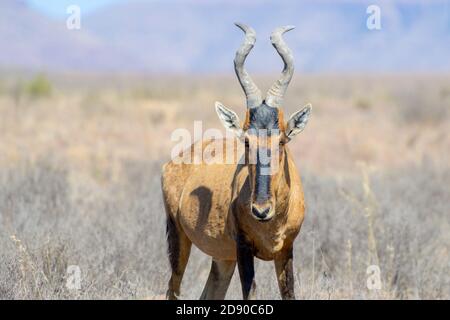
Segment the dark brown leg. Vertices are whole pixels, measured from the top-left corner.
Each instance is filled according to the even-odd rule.
[[[237,260],[241,283],[243,296],[244,300],[254,299],[255,292],[256,288],[254,266],[254,258],[253,251],[251,247],[245,240],[243,236],[238,236],[237,247]]]
[[[283,300],[295,300],[294,285],[293,260],[293,251],[292,247],[282,251],[274,260],[278,283],[281,296]]]

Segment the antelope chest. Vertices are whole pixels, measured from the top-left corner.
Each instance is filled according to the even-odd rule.
[[[286,238],[286,233],[278,229],[278,232],[273,232],[265,234],[261,237],[257,237],[255,243],[254,241],[255,256],[261,259],[266,260],[272,260],[277,253],[281,251],[284,246]]]
[[[264,223],[253,221],[254,219],[250,215],[241,220],[241,229],[244,233],[247,239],[253,247],[255,256],[263,260],[273,260],[277,253],[279,253],[285,246],[287,242],[291,242],[297,233],[296,231],[291,229],[291,227],[287,225],[286,221],[280,221],[285,219],[281,219],[274,218],[274,220]]]

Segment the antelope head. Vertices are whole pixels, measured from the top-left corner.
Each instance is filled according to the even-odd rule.
[[[249,213],[259,221],[269,221],[275,215],[277,202],[275,194],[280,176],[284,169],[282,165],[285,159],[285,146],[292,138],[303,130],[311,113],[311,105],[308,105],[291,115],[288,121],[284,123],[282,108],[284,95],[291,80],[294,72],[293,57],[292,53],[282,38],[282,34],[295,28],[291,26],[280,27],[274,30],[271,36],[271,41],[284,63],[284,68],[280,77],[268,91],[263,101],[261,92],[244,68],[244,63],[256,40],[256,34],[253,29],[243,24],[235,23],[245,34],[245,39],[236,53],[234,64],[237,77],[246,96],[247,108],[245,119],[242,125],[235,112],[216,101],[216,111],[221,121],[226,128],[232,130],[245,145],[245,164],[248,168],[251,192]]]

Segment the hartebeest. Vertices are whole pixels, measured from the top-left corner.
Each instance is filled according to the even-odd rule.
[[[263,101],[260,91],[244,68],[245,59],[253,47],[256,39],[255,31],[246,25],[236,24],[245,34],[245,39],[236,54],[234,62],[236,74],[246,96],[247,106],[245,121],[241,124],[235,112],[216,102],[216,110],[221,121],[226,128],[235,132],[239,142],[244,144],[243,161],[233,164],[218,163],[208,164],[188,164],[171,161],[164,165],[162,175],[162,188],[167,218],[168,253],[172,272],[168,285],[167,299],[175,299],[179,296],[181,283],[193,243],[202,251],[212,257],[211,270],[201,299],[224,299],[237,261],[244,300],[254,297],[254,256],[264,260],[274,260],[280,293],[283,299],[294,299],[293,244],[303,222],[305,209],[304,196],[301,181],[286,143],[303,130],[311,113],[311,104],[293,114],[285,124],[283,118],[282,105],[283,97],[293,75],[293,55],[282,38],[282,34],[294,28],[290,26],[277,28],[271,35],[271,42],[283,60],[284,66],[281,77],[274,83]],[[212,140],[195,142],[204,150]],[[197,145],[193,144],[187,151],[192,153]],[[263,161],[262,153],[268,155],[269,161]],[[265,136],[264,141],[270,144],[262,143],[261,136]],[[220,142],[224,144],[228,141],[224,139]],[[278,170],[271,169],[278,166]]]

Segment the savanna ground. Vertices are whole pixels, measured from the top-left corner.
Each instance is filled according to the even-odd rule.
[[[203,128],[221,128],[214,111],[214,101],[218,100],[235,109],[243,117],[244,99],[236,80],[231,77],[174,77],[170,78],[125,76],[54,75],[47,77],[24,74],[20,76],[4,74],[0,81],[0,299],[156,299],[164,297],[169,273],[165,239],[165,220],[159,183],[161,164],[169,159],[173,143],[169,138],[174,129],[184,127],[193,131],[193,120],[203,120]],[[287,115],[310,101],[313,105],[313,115],[305,131],[290,144],[303,180],[307,204],[307,216],[295,246],[295,273],[297,298],[305,299],[450,299],[450,75],[311,76],[295,77],[285,100]],[[210,259],[194,248],[182,286],[182,298],[199,298],[210,268]],[[257,298],[279,299],[273,263],[257,261]],[[381,290],[368,290],[366,272],[369,265],[378,265],[381,272]],[[80,266],[82,281],[80,290],[66,288],[68,265]],[[237,299],[241,297],[238,278],[235,272],[227,298]],[[272,77],[263,76],[256,80],[266,88],[270,85]]]

